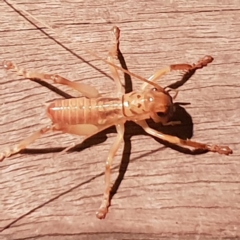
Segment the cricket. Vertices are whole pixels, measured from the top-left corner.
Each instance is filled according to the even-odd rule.
[[[173,64],[157,71],[153,75],[146,79],[118,66],[115,62],[118,58],[120,38],[120,29],[116,26],[112,28],[113,37],[113,43],[108,52],[107,60],[92,54],[110,66],[109,67],[112,77],[116,85],[116,97],[102,97],[95,87],[85,84],[71,81],[56,74],[51,74],[34,71],[29,71],[19,67],[14,62],[8,61],[3,61],[3,67],[7,70],[11,70],[22,76],[31,80],[36,79],[53,83],[65,85],[78,91],[82,97],[67,99],[54,100],[47,108],[46,113],[51,121],[49,125],[43,127],[28,137],[24,138],[21,142],[4,150],[0,151],[0,160],[7,158],[14,154],[18,153],[34,142],[43,135],[52,132],[58,132],[83,136],[83,141],[101,131],[114,125],[116,126],[117,135],[115,140],[110,148],[105,164],[105,183],[102,201],[99,208],[96,213],[97,218],[102,219],[106,216],[110,202],[111,180],[111,167],[114,157],[123,141],[126,121],[132,121],[141,126],[145,132],[152,136],[175,145],[192,150],[203,150],[228,155],[233,152],[228,146],[224,146],[213,144],[200,143],[189,139],[181,139],[175,136],[164,134],[150,127],[146,121],[147,119],[151,119],[155,122],[164,125],[173,125],[182,123],[170,121],[175,109],[174,101],[177,95],[177,91],[167,87],[162,87],[156,83],[162,76],[172,71],[182,71],[187,72],[203,68],[213,61],[213,57],[209,56],[205,56],[195,64]],[[140,80],[142,84],[139,90],[133,91],[129,93],[125,93],[125,87],[121,84],[120,71]]]

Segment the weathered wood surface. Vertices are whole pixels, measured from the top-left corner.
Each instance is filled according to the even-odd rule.
[[[23,154],[18,154],[0,163],[0,239],[7,239],[221,239],[240,238],[240,161],[239,157],[240,111],[240,66],[239,57],[240,35],[240,1],[224,1],[220,4],[216,1],[166,1],[95,1],[66,0],[58,1],[43,1],[17,0],[17,4],[54,28],[58,35],[32,19],[39,29],[32,25],[4,1],[0,1],[0,60],[13,60],[21,66],[30,69],[61,74],[69,79],[82,81],[94,85],[106,96],[114,93],[115,87],[111,80],[77,57],[73,53],[77,54],[102,71],[109,73],[108,66],[83,52],[84,48],[97,51],[100,56],[106,57],[110,42],[110,30],[115,24],[121,28],[121,50],[129,69],[147,78],[156,70],[168,64],[185,62],[192,63],[207,54],[214,56],[215,60],[208,67],[198,71],[189,81],[182,86],[177,101],[192,103],[179,110],[183,126],[165,128],[155,125],[155,128],[183,137],[189,137],[205,142],[219,143],[230,146],[234,152],[232,156],[222,156],[212,153],[196,155],[187,154],[163,145],[132,124],[128,124],[125,144],[118,153],[114,163],[113,180],[117,178],[119,165],[122,159],[124,177],[120,173],[120,185],[112,200],[112,205],[105,220],[100,221],[94,217],[102,197],[104,162],[116,134],[113,129],[97,135],[85,144],[76,146],[75,151],[54,158],[59,151],[73,142],[81,142],[79,137],[55,134],[41,138]],[[44,113],[44,104],[60,96],[39,84],[6,71],[0,67],[0,149],[12,145],[49,122]],[[181,79],[180,74],[172,74],[160,82],[164,86]],[[42,29],[70,49],[72,53],[42,33]],[[134,87],[139,86],[139,81],[132,80]],[[69,94],[76,96],[75,92],[67,90]],[[68,89],[60,86],[62,90]]]

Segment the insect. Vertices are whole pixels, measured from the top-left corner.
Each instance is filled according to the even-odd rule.
[[[0,152],[0,160],[1,160],[19,152],[27,147],[44,134],[51,132],[59,132],[85,136],[85,139],[115,124],[117,132],[117,136],[113,144],[110,149],[105,166],[105,181],[104,192],[102,202],[96,214],[99,219],[104,218],[108,211],[111,186],[111,166],[115,155],[118,150],[123,139],[126,121],[133,121],[139,125],[149,134],[155,137],[170,143],[195,150],[200,149],[227,155],[233,152],[228,146],[223,146],[212,144],[206,144],[193,141],[181,139],[175,136],[167,135],[157,131],[149,127],[146,120],[150,118],[154,121],[163,125],[171,124],[171,118],[174,112],[174,105],[173,101],[177,95],[173,96],[170,93],[172,89],[161,87],[155,82],[164,75],[172,71],[180,70],[188,72],[189,71],[203,68],[213,61],[212,56],[206,56],[193,65],[185,64],[177,64],[171,65],[154,73],[149,79],[145,79],[115,65],[115,60],[118,56],[119,46],[120,31],[118,27],[114,27],[112,31],[114,36],[114,42],[109,51],[107,60],[101,59],[109,65],[112,76],[116,84],[117,90],[117,96],[113,98],[107,97],[101,97],[96,89],[92,86],[71,81],[58,75],[37,72],[33,71],[31,72],[19,67],[11,61],[4,61],[3,65],[5,69],[14,71],[18,74],[30,79],[39,79],[65,85],[74,89],[83,94],[83,97],[53,101],[47,108],[47,115],[51,120],[51,124],[42,128],[12,147],[7,148]],[[139,90],[125,94],[125,89],[122,85],[120,80],[119,71],[122,71],[134,77],[138,78],[144,82]]]

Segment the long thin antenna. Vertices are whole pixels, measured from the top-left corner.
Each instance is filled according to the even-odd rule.
[[[106,60],[102,58],[96,54],[91,51],[87,50],[83,50],[85,51],[93,56],[109,65],[110,65],[114,67],[119,70],[120,70],[125,73],[140,80],[152,85],[156,88],[160,90],[160,89],[164,89],[162,88],[157,84],[142,77],[121,67],[118,66],[113,63]]]
[[[137,79],[147,83],[151,85],[155,88],[162,91],[164,89],[161,87],[157,84],[142,77],[121,67],[118,66],[108,61],[96,54],[91,51],[84,49],[83,50],[93,56],[109,65],[110,65],[123,72]],[[14,6],[15,10],[17,7],[17,10],[22,12],[30,17],[47,28],[48,29],[52,31],[60,36],[63,35],[57,31],[47,24],[39,19],[35,17],[27,11],[23,9],[23,8],[18,5],[15,4]],[[7,2],[6,0],[3,1]],[[10,3],[11,5],[13,4],[11,3]]]
[[[100,69],[86,60],[82,57],[73,51],[55,38],[50,35],[42,28],[41,28],[31,20],[28,16],[31,16],[31,18],[33,17],[32,15],[20,7],[18,5],[17,9],[13,4],[6,0],[3,0],[6,4],[21,16],[27,21],[35,27],[40,31],[46,36],[64,49],[68,52],[82,61],[94,69],[101,73],[107,77],[111,79],[113,79],[110,75]],[[52,29],[55,34],[57,31],[47,25],[48,24],[42,23],[47,28]],[[40,22],[37,18],[33,18],[39,23],[43,22],[41,20]],[[25,14],[26,12],[26,16]],[[59,35],[61,35],[60,33]]]

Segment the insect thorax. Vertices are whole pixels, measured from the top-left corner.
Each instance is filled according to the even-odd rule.
[[[132,92],[128,94],[125,94],[123,98],[123,112],[126,117],[131,118],[136,116],[139,119],[143,118],[143,119],[148,117],[153,112],[159,112],[164,113],[168,111],[172,104],[172,100],[170,95],[165,92],[154,91],[152,90],[147,90],[149,91],[141,92]]]

